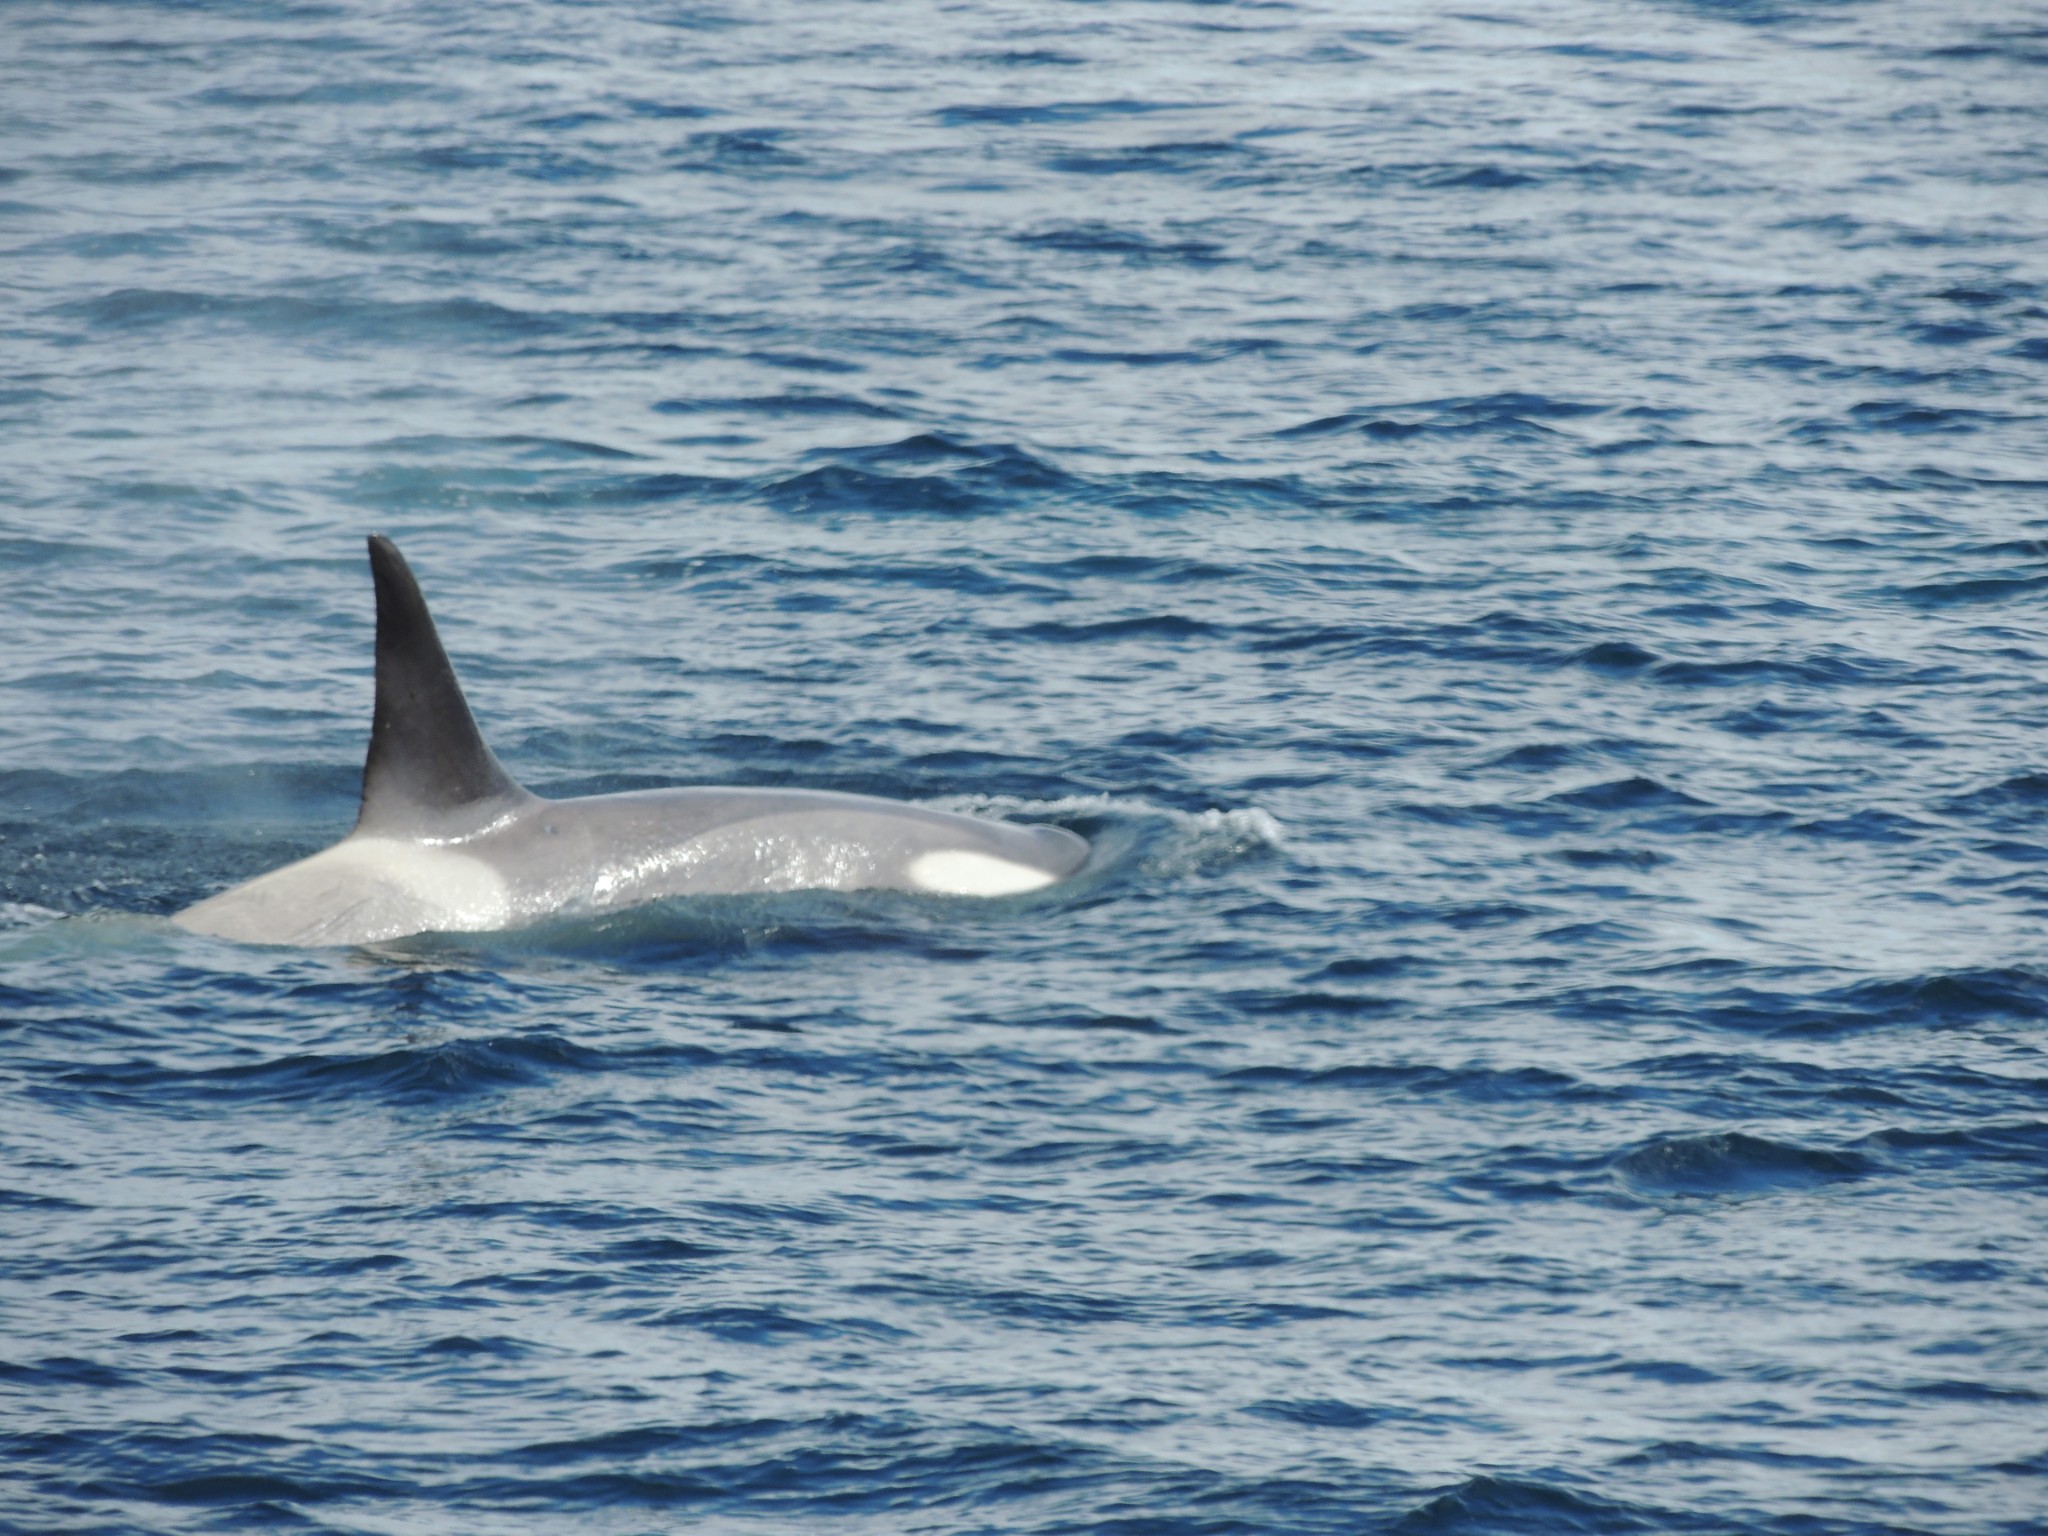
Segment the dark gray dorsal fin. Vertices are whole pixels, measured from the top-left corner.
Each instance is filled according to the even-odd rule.
[[[417,832],[443,829],[456,834],[487,818],[491,801],[525,798],[525,793],[499,763],[481,736],[412,572],[391,540],[371,535],[368,544],[377,602],[376,693],[371,738],[365,765],[357,831]]]

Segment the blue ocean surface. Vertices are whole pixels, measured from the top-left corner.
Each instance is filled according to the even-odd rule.
[[[2048,13],[2021,0],[1487,0],[1483,5],[1160,0],[10,3],[0,15],[0,1528],[15,1532],[688,1533],[2044,1533],[2048,1511]],[[1000,900],[825,893],[684,900],[530,929],[328,951],[245,947],[183,933],[168,914],[348,831],[370,715],[369,531],[406,549],[499,757],[550,795],[693,783],[816,786],[1072,827],[1096,852],[1073,883]]]

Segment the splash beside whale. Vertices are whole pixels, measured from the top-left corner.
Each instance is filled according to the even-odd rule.
[[[511,929],[553,917],[597,913],[671,896],[825,889],[880,889],[992,898],[1047,887],[1076,873],[1090,856],[1087,841],[1060,827],[1001,823],[858,794],[747,788],[675,788],[550,801],[523,788],[499,763],[480,733],[411,570],[390,540],[373,535],[368,549],[377,599],[376,696],[358,820],[350,835],[325,850],[183,909],[173,920],[190,931],[249,943],[310,946],[357,946],[423,933]]]

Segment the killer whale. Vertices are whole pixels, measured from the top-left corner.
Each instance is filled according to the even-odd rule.
[[[531,793],[500,764],[480,732],[411,569],[390,539],[374,535],[367,541],[376,597],[375,699],[357,823],[338,844],[189,906],[172,919],[191,932],[254,944],[356,946],[424,933],[511,929],[559,915],[597,913],[671,896],[822,889],[885,889],[962,896],[1003,896],[1043,888],[1074,874],[1090,856],[1088,842],[1065,828],[997,822],[864,795],[788,789],[688,787],[555,800]]]

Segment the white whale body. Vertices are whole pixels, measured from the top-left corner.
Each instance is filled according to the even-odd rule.
[[[357,826],[337,844],[186,908],[173,921],[194,932],[250,943],[311,946],[367,944],[423,933],[511,929],[555,916],[597,913],[670,896],[825,889],[883,889],[990,898],[1041,889],[1074,874],[1090,856],[1087,841],[1060,827],[1001,823],[863,795],[798,790],[685,787],[552,801],[520,787],[485,745],[409,567],[390,540],[372,536],[368,546],[377,595],[376,698]]]

